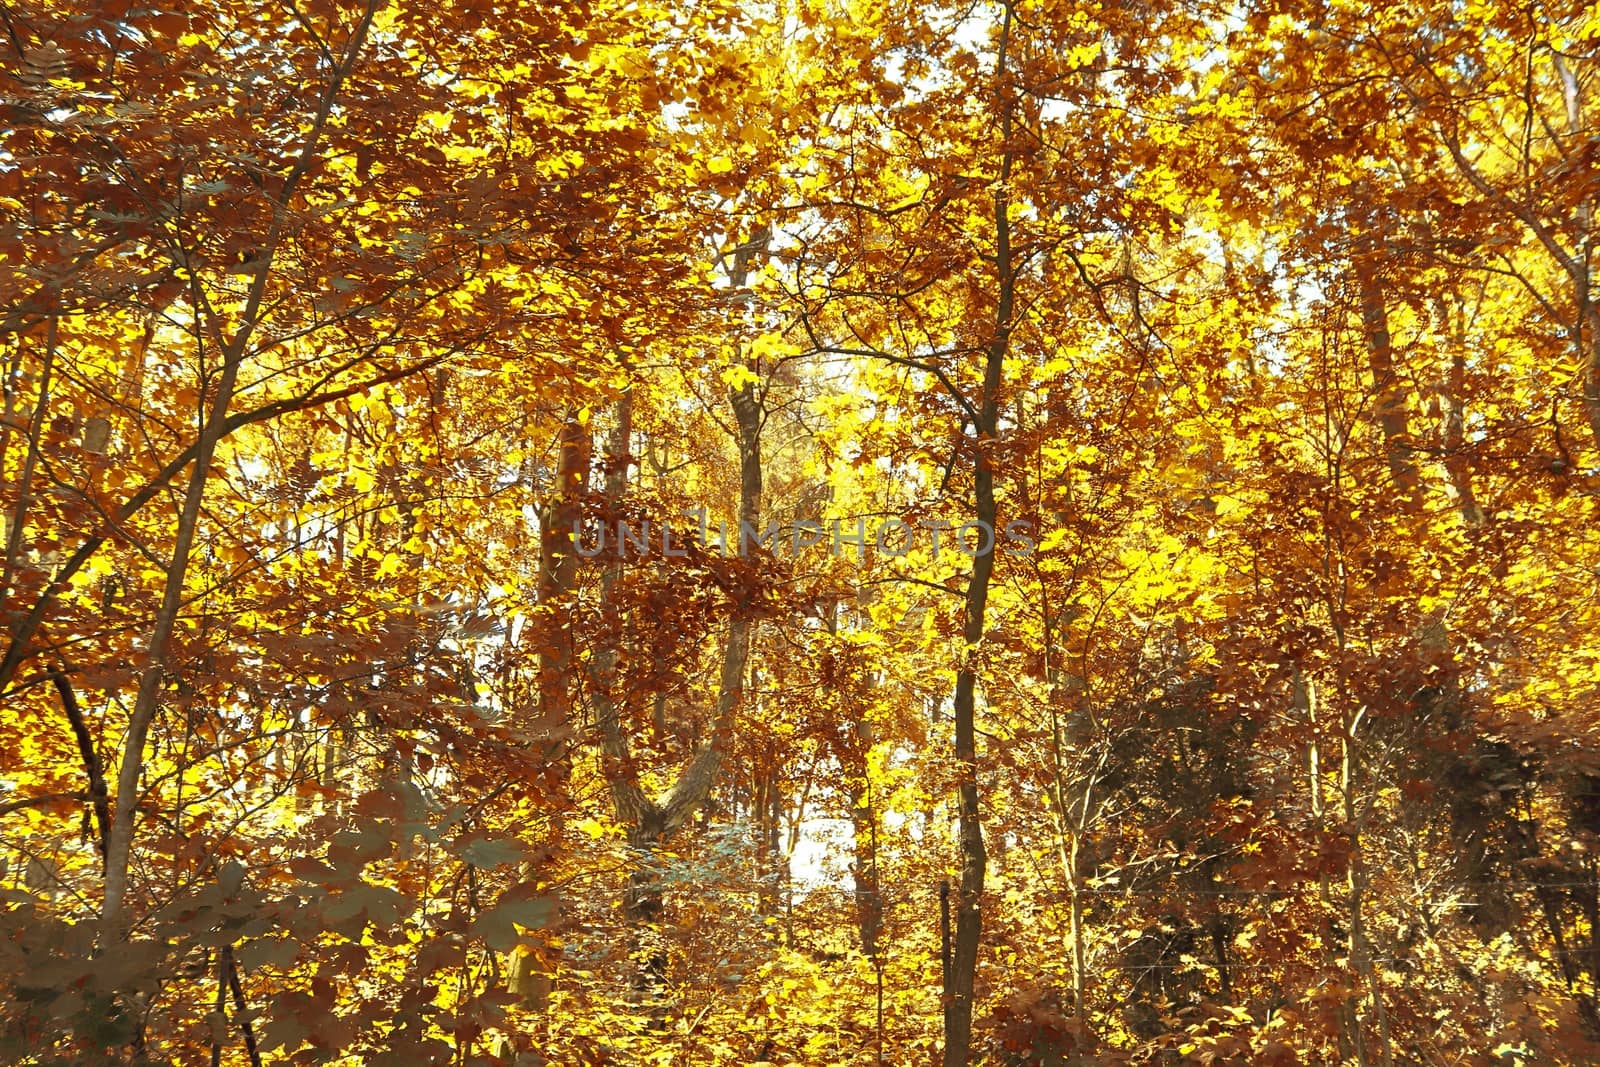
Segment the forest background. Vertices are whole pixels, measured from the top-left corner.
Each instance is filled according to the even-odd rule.
[[[0,544],[0,1061],[29,1064],[909,1064],[1508,1065],[1600,1062],[1600,311],[1593,273],[1600,180],[1600,12],[1581,2],[1271,0],[587,1],[552,6],[477,0],[202,0],[188,5],[0,3]],[[876,539],[793,552],[796,531],[883,527],[1029,529],[1032,552],[891,551]],[[686,554],[576,551],[575,528],[674,523]],[[710,526],[778,531],[762,550],[725,554],[680,517],[699,508]]]

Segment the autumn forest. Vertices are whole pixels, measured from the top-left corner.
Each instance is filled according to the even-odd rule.
[[[1600,10],[1581,0],[427,0],[3,0],[0,19],[0,1064],[483,1067],[1538,1067],[1600,1063]]]

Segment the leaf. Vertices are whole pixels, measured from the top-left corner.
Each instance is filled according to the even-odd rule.
[[[218,872],[218,886],[224,898],[230,898],[236,896],[242,886],[245,874],[245,868],[235,860],[228,860]]]
[[[734,365],[724,369],[721,373],[721,380],[733,390],[738,390],[750,385],[760,384],[761,380],[760,376],[744,365]]]
[[[469,928],[472,934],[481,938],[496,952],[508,952],[519,942],[520,936],[517,927],[540,928],[549,924],[557,912],[557,902],[548,896],[523,899],[503,900],[475,917]]]
[[[301,955],[301,946],[292,938],[256,938],[244,942],[235,948],[235,954],[241,966],[250,972],[264,967],[283,969],[291,965]]]
[[[482,869],[490,869],[522,860],[526,854],[526,848],[520,843],[510,839],[496,839],[478,838],[470,842],[460,849],[459,854],[463,860],[475,867]]]

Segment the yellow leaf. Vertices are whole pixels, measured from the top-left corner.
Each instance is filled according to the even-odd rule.
[[[741,389],[746,385],[759,383],[760,377],[744,365],[733,365],[722,371],[720,376],[723,382],[733,389]]]

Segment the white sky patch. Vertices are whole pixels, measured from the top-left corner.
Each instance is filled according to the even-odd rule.
[[[851,824],[847,819],[808,817],[801,821],[798,843],[790,857],[790,874],[795,891],[801,896],[811,889],[846,886],[850,878],[846,858],[851,850]]]

